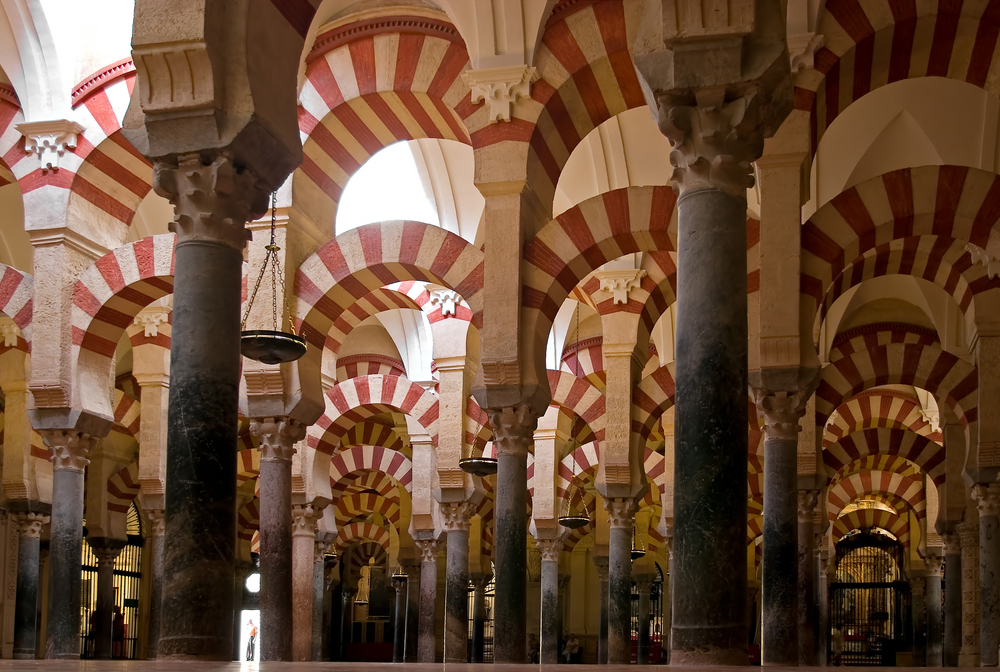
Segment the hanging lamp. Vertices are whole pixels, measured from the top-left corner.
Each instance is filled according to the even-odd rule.
[[[575,484],[577,462],[575,456],[573,458],[573,474],[570,483],[570,487],[566,497],[566,509],[564,515],[559,517],[558,521],[560,525],[569,529],[577,529],[584,526],[590,522],[590,518],[574,511],[572,507],[572,499],[574,492],[580,490]],[[570,454],[573,456],[575,441],[571,448]]]
[[[497,459],[493,457],[489,457],[485,455],[476,456],[470,455],[459,460],[459,467],[467,473],[474,476],[483,477],[496,474],[498,469]],[[469,451],[473,450],[483,423],[477,419],[476,424],[476,430],[473,435],[472,444]]]
[[[633,523],[632,532],[631,558],[633,561],[641,558],[645,556],[646,552],[642,541],[637,532],[637,529]]]
[[[304,337],[293,332],[281,331],[285,318],[291,318],[282,274],[279,270],[278,252],[282,249],[276,244],[276,191],[271,196],[271,214],[270,243],[265,246],[266,254],[243,317],[241,325],[241,352],[243,356],[270,365],[292,362],[303,356],[306,351],[306,342]],[[255,299],[269,266],[271,271],[272,297],[272,330],[246,330],[246,324]],[[283,301],[283,312],[279,323],[277,303],[279,288]]]

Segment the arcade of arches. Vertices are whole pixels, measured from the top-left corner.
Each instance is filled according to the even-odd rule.
[[[997,666],[1000,640],[1000,17],[997,1],[750,0],[723,6],[694,0],[162,0],[5,0],[0,3],[0,379],[3,395],[0,518],[0,652],[3,658],[534,662],[715,664]],[[305,337],[305,356],[273,366],[241,356],[240,329],[289,330]]]

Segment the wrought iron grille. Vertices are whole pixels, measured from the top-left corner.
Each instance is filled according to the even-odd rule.
[[[901,571],[904,554],[903,546],[894,538],[875,532],[860,532],[844,538],[836,547],[837,567],[835,580],[829,587],[830,609],[830,661],[836,661],[835,642],[843,638],[839,664],[855,666],[894,666],[897,652],[912,650],[912,616],[910,588]]]
[[[651,586],[649,610],[650,614],[649,640],[650,664],[657,664],[661,662],[663,622],[664,577],[659,565],[656,565],[656,578]],[[631,592],[631,625],[632,663],[637,662],[638,656],[639,626],[639,593],[637,585],[633,580]]]
[[[495,587],[495,573],[484,589],[485,601],[484,636],[484,663],[493,663],[493,651],[494,619],[493,614]],[[474,632],[475,589],[473,584],[470,580],[468,594],[468,660],[472,660],[472,651]]]

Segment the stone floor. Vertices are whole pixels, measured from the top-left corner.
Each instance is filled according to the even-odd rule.
[[[549,665],[542,666],[486,665],[408,664],[404,665],[361,663],[208,663],[158,662],[136,661],[131,662],[97,661],[70,662],[66,661],[20,661],[0,660],[0,672],[23,672],[43,670],[76,670],[83,672],[106,670],[113,672],[192,672],[196,670],[236,672],[242,670],[249,672],[290,672],[306,668],[322,670],[360,672],[519,672],[536,669],[548,672],[559,670],[582,672],[622,672],[639,669],[638,666],[578,665],[572,667]],[[647,666],[640,669],[659,670],[677,672],[711,672],[715,670],[745,670],[749,668],[694,668]],[[856,669],[868,672],[884,669],[896,672],[926,672],[927,668],[845,668],[840,669]],[[769,672],[779,672],[798,668],[769,667]]]

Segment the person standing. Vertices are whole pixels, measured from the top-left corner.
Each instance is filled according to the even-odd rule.
[[[250,619],[247,624],[249,628],[249,635],[246,652],[246,660],[250,661],[254,660],[255,654],[255,641],[257,637],[258,630],[252,619]]]

